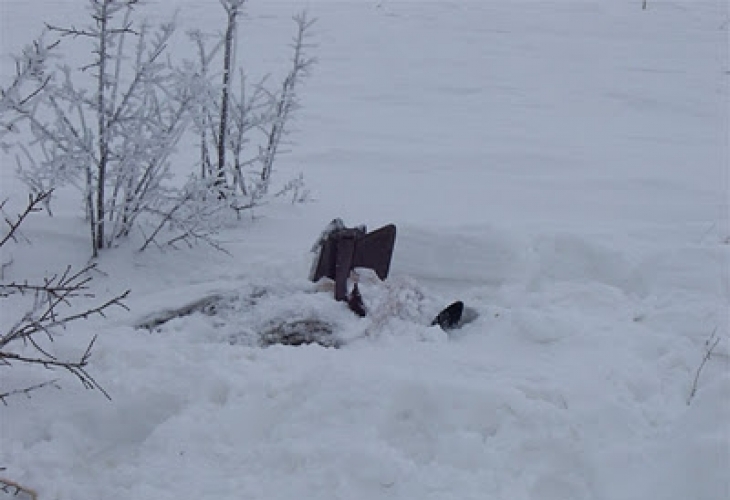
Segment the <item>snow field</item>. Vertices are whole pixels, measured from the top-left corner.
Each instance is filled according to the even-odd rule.
[[[115,311],[107,321],[93,319],[59,338],[58,351],[75,353],[87,338],[99,333],[91,370],[114,399],[111,403],[65,379],[62,391],[48,390],[0,409],[0,475],[38,489],[42,499],[230,499],[619,499],[722,500],[730,498],[730,351],[728,347],[729,261],[727,203],[727,86],[726,9],[718,2],[650,2],[647,13],[635,2],[386,2],[309,2],[318,18],[319,63],[306,87],[292,155],[281,159],[281,176],[304,170],[317,202],[297,207],[271,206],[221,236],[233,258],[201,247],[189,251],[135,254],[133,243],[101,255],[93,289],[101,299],[131,287],[130,313]],[[364,272],[361,287],[370,315],[361,320],[332,300],[329,288],[307,282],[310,244],[330,218],[340,216],[349,224],[398,224],[398,234],[391,278],[383,285]],[[75,197],[62,193],[53,219],[35,217],[25,233],[34,243],[10,248],[15,262],[6,279],[28,278],[86,262],[88,251]],[[278,322],[310,318],[326,321],[345,344],[342,348],[255,346],[258,333]],[[243,47],[277,47],[290,33],[289,15],[304,3],[251,3]],[[3,3],[3,52],[41,21],[23,4]],[[449,334],[428,325],[441,307],[459,298],[478,313],[476,320]],[[133,327],[160,313],[212,295],[220,297],[215,310],[175,319],[150,331]],[[198,21],[216,29],[213,9],[178,1],[181,22]],[[686,403],[712,329],[724,337],[701,374],[697,396]],[[3,196],[22,192],[3,156],[0,189]],[[71,16],[77,5],[47,2],[48,21]],[[2,371],[2,384],[33,380],[26,371]],[[3,301],[0,325],[10,324],[22,310]],[[284,54],[265,51],[262,65],[274,67]]]
[[[58,475],[47,480],[53,490],[62,484],[64,494],[135,498],[211,497],[292,498],[304,490],[310,498],[413,498],[442,498],[457,490],[460,498],[609,498],[616,494],[630,498],[666,486],[666,492],[695,492],[701,477],[709,496],[722,481],[728,450],[722,446],[727,413],[727,346],[703,374],[700,394],[689,409],[685,403],[706,333],[694,329],[712,313],[712,293],[678,311],[678,298],[692,296],[677,287],[665,296],[648,295],[643,286],[602,283],[600,276],[638,273],[620,266],[621,254],[594,266],[605,274],[556,275],[557,265],[541,266],[555,254],[538,244],[530,256],[506,253],[530,271],[505,276],[500,283],[471,281],[462,298],[479,312],[478,320],[449,335],[427,324],[453,290],[428,276],[417,279],[403,272],[381,286],[364,275],[361,288],[372,314],[362,321],[331,301],[331,291],[305,282],[305,259],[287,269],[258,270],[259,284],[212,276],[209,283],[179,286],[191,277],[176,277],[175,294],[162,292],[130,299],[133,315],[116,315],[110,323],[96,323],[104,332],[96,349],[93,369],[115,400],[109,404],[67,383],[63,390],[4,408],[13,423],[13,470],[55,470]],[[315,347],[251,347],[254,334],[273,320],[315,317],[332,323],[349,344],[338,350]],[[214,316],[199,314],[173,320],[152,332],[129,327],[149,315],[214,293],[226,297]],[[510,248],[516,238],[487,230],[491,248]],[[423,228],[414,235],[403,229],[399,242],[406,248],[429,231]],[[600,250],[583,248],[571,254],[575,261],[588,260]],[[465,231],[455,245],[461,249],[480,246]],[[123,272],[134,282],[151,270],[130,268]],[[633,283],[663,280],[662,274],[638,275]],[[31,411],[41,406],[54,407],[53,415]],[[671,488],[665,484],[669,472],[676,479]],[[505,256],[504,265],[520,268]],[[200,258],[217,257],[198,250]]]

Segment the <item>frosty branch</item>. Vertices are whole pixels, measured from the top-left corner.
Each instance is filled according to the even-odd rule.
[[[175,29],[172,23],[164,24],[154,31],[145,22],[138,28],[133,27],[132,17],[137,1],[89,0],[89,8],[93,23],[83,28],[67,28],[48,25],[50,31],[61,36],[92,40],[92,61],[79,71],[64,66],[47,85],[41,105],[23,113],[45,158],[41,160],[26,150],[23,177],[35,190],[71,183],[81,189],[92,242],[92,255],[96,256],[101,249],[113,246],[117,239],[127,235],[137,219],[158,193],[162,182],[169,177],[169,157],[187,124],[187,112],[192,100],[189,88],[179,85],[176,71],[163,57]]]
[[[5,206],[8,200],[4,200],[0,205],[0,212],[2,212],[7,228],[5,235],[0,240],[0,248],[6,244],[10,240],[17,241],[16,237],[20,227],[26,218],[31,214],[41,210],[40,206],[47,198],[51,196],[52,191],[48,191],[29,196],[28,203],[23,211],[14,219],[5,213]]]
[[[9,147],[3,141],[4,135],[16,131],[16,125],[20,118],[29,111],[32,104],[48,85],[50,77],[47,73],[47,64],[59,42],[46,43],[43,35],[22,50],[22,54],[15,59],[15,73],[9,85],[5,88],[0,88],[0,146]]]
[[[75,271],[69,266],[62,272],[33,283],[26,280],[21,282],[0,283],[0,299],[29,297],[31,305],[21,317],[10,326],[0,332],[0,367],[12,367],[18,365],[54,370],[63,370],[75,377],[86,388],[100,390],[108,399],[109,395],[87,370],[96,335],[88,342],[82,354],[75,359],[61,358],[52,352],[51,346],[58,332],[73,323],[97,315],[104,317],[107,310],[117,306],[126,309],[124,301],[129,292],[125,292],[97,305],[66,313],[63,309],[75,306],[76,300],[94,298],[87,289],[91,278],[90,273],[95,267],[94,263]],[[40,193],[30,197],[25,210],[15,218],[5,217],[6,227],[5,235],[0,239],[0,248],[12,241],[29,214],[39,211],[37,206],[51,193]],[[7,404],[7,400],[13,396],[30,394],[44,387],[58,386],[58,378],[48,381],[28,384],[22,387],[9,389],[0,386],[0,402]]]
[[[158,205],[148,210],[157,218],[150,234],[145,236],[145,242],[139,251],[143,251],[152,244],[161,249],[167,247],[175,248],[177,243],[183,242],[190,248],[195,243],[202,242],[224,253],[229,253],[216,241],[215,236],[220,228],[221,222],[225,220],[221,213],[231,210],[225,198],[220,198],[214,194],[215,182],[208,179],[202,180],[192,177],[182,189],[173,191],[166,196],[158,198]],[[172,236],[165,240],[159,237],[165,227]]]
[[[217,88],[208,82],[207,96],[219,95],[218,100],[211,97],[201,102],[193,119],[200,139],[201,172],[205,175],[214,175],[222,197],[239,196],[231,205],[239,210],[256,206],[269,190],[274,164],[294,113],[298,107],[297,89],[316,61],[306,53],[313,46],[310,42],[310,31],[315,21],[302,12],[294,17],[297,28],[291,47],[293,51],[290,68],[278,91],[268,88],[269,77],[264,77],[250,86],[244,70],[239,70],[237,92],[234,87],[232,56],[236,43],[237,23],[244,0],[221,0],[227,14],[226,34],[223,40],[224,50],[222,65],[223,80],[221,86]],[[207,50],[199,33],[194,33],[194,40],[198,47],[199,66],[208,70],[210,66],[209,54],[213,54],[215,50]],[[213,150],[217,151],[217,162],[213,162],[209,153]]]
[[[66,65],[47,70],[46,63],[51,46],[38,42],[20,56],[17,78],[2,95],[1,106],[0,124],[10,131],[23,121],[34,140],[14,145],[20,178],[37,194],[70,184],[80,191],[94,257],[130,234],[134,228],[153,228],[148,234],[157,239],[170,229],[178,231],[166,241],[202,241],[215,243],[211,237],[228,218],[261,204],[269,189],[274,166],[298,103],[297,88],[315,60],[307,55],[311,22],[304,13],[294,17],[298,31],[294,38],[292,64],[278,91],[267,88],[267,77],[250,85],[243,70],[235,74],[237,28],[245,0],[219,0],[225,11],[225,33],[208,44],[202,32],[190,31],[198,59],[175,66],[168,52],[176,27],[168,22],[153,30],[147,22],[136,23],[138,0],[86,0],[90,19],[87,25],[67,27],[47,24],[47,29],[68,44],[81,44],[70,49],[88,51],[91,59],[79,70]],[[199,135],[200,167],[194,196],[190,196],[190,183],[181,187],[173,182],[172,155],[191,124],[194,133]],[[303,176],[289,183],[302,193]],[[50,215],[50,196],[43,201]],[[220,75],[211,69],[220,61]],[[221,209],[220,199],[227,201],[227,210]],[[144,249],[153,243],[145,238]]]
[[[262,165],[261,174],[262,188],[266,193],[269,185],[274,161],[279,151],[282,138],[287,131],[286,127],[293,111],[297,109],[299,104],[296,90],[299,83],[309,72],[316,60],[306,54],[306,50],[313,46],[309,41],[309,32],[315,21],[308,18],[306,12],[294,16],[294,20],[297,26],[297,32],[292,45],[294,53],[292,59],[292,67],[283,82],[281,90],[275,102],[274,113],[268,128],[268,139],[266,147],[262,155]]]

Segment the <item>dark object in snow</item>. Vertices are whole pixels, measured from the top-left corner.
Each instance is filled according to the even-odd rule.
[[[335,289],[334,296],[337,301],[343,301],[347,299],[347,280],[352,270],[359,267],[373,270],[381,280],[385,280],[388,275],[395,243],[396,228],[392,223],[367,234],[365,226],[360,226],[353,228],[347,228],[341,219],[334,219],[327,227],[315,244],[313,251],[319,251],[313,263],[313,267],[310,274],[310,279],[315,282],[324,276],[335,280]]]
[[[433,321],[431,326],[439,325],[444,330],[450,330],[458,327],[460,324],[464,310],[464,305],[462,301],[456,301],[441,311]]]
[[[342,343],[333,333],[333,326],[323,321],[312,318],[306,319],[293,320],[273,325],[261,333],[260,341],[262,346],[266,347],[278,344],[282,345],[297,346],[309,344],[317,344],[327,347],[339,348]]]
[[[358,287],[357,283],[355,283],[352,291],[347,298],[347,302],[350,309],[356,314],[361,317],[365,317],[367,314],[363,299]]]

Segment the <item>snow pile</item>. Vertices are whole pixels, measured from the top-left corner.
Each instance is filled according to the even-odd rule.
[[[722,307],[714,295],[666,288],[666,293],[646,292],[646,286],[626,289],[599,280],[622,259],[597,264],[596,274],[558,275],[541,265],[554,257],[553,249],[537,244],[526,272],[495,286],[490,283],[464,288],[462,298],[480,313],[476,320],[449,334],[428,324],[451,292],[398,274],[385,284],[364,277],[360,286],[371,315],[361,320],[332,299],[331,288],[309,283],[299,274],[282,281],[276,268],[259,269],[254,282],[227,283],[216,280],[130,300],[135,318],[120,316],[89,328],[102,332],[92,367],[114,399],[111,404],[68,383],[62,392],[43,393],[30,400],[17,400],[3,410],[2,459],[12,477],[37,486],[44,496],[126,498],[296,498],[304,492],[308,498],[443,498],[457,491],[459,498],[637,498],[648,495],[670,498],[722,498],[727,484],[727,423],[730,415],[727,341],[722,344],[703,371],[696,400],[686,404],[693,377],[702,357],[705,334],[697,325],[723,321],[721,317],[707,318]],[[272,324],[312,318],[328,323],[344,342],[339,349],[314,346],[260,348],[254,340]],[[216,297],[215,305],[149,329],[134,328],[149,316],[203,297]],[[616,267],[637,283],[670,278]],[[582,249],[571,256],[580,262],[599,252]]]

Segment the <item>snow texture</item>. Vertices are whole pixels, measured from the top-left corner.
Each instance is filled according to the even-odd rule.
[[[59,352],[76,352],[93,334],[99,334],[90,370],[114,399],[110,402],[66,379],[60,392],[49,388],[0,409],[0,476],[37,490],[41,499],[163,500],[168,499],[346,499],[725,500],[730,498],[730,414],[728,160],[728,11],[724,1],[650,0],[645,11],[639,1],[487,1],[250,2],[238,54],[255,75],[285,67],[292,14],[305,5],[315,18],[318,64],[303,87],[292,152],[278,159],[281,180],[303,171],[315,201],[304,205],[270,205],[220,235],[232,257],[202,246],[188,251],[135,253],[133,243],[101,253],[93,290],[100,299],[130,288],[130,310],[77,325],[57,340]],[[399,227],[391,276],[384,284],[365,272],[359,284],[370,314],[361,319],[333,300],[331,287],[307,281],[311,243],[334,216],[372,229],[391,222]],[[36,278],[88,259],[87,233],[74,193],[57,193],[54,218],[35,215],[23,232],[33,243],[3,248],[2,261],[15,260],[4,279]],[[47,22],[70,24],[84,14],[82,1],[1,1],[2,78],[11,74],[14,54]],[[260,333],[301,320],[330,325],[340,347],[259,345]],[[156,20],[178,8],[182,26],[221,30],[224,15],[216,2],[152,2]],[[429,323],[442,307],[458,298],[479,314],[475,320],[448,334]],[[3,155],[0,194],[18,205],[26,200],[11,157]],[[696,397],[686,402],[712,330],[722,339],[700,375]],[[146,328],[151,318],[214,297],[198,310]],[[28,383],[26,371],[0,369],[0,385]],[[180,149],[181,167],[194,164],[195,144]],[[3,301],[1,327],[21,312]]]

